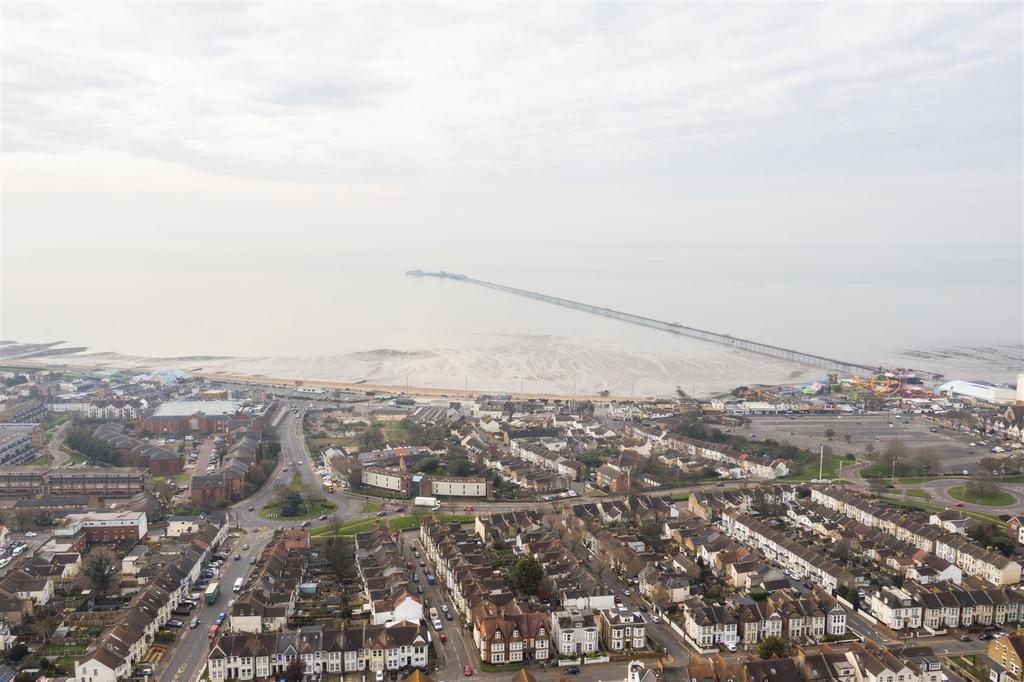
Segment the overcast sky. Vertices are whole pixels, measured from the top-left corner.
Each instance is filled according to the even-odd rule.
[[[1022,16],[1021,3],[726,4],[640,3],[457,4],[321,3],[50,3],[3,2],[3,77],[4,263],[10,277],[45,251],[56,262],[114,250],[144,258],[163,251],[342,249],[351,242],[399,244],[427,240],[696,243],[809,241],[825,244],[946,246],[1020,249],[1022,224]]]

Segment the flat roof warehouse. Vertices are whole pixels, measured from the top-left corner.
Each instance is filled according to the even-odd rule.
[[[187,417],[199,412],[207,415],[226,414],[237,414],[242,408],[242,403],[235,401],[213,400],[209,401],[172,401],[164,403],[157,407],[152,416],[157,417]]]

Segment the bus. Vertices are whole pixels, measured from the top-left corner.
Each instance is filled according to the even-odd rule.
[[[213,582],[208,585],[204,593],[204,600],[207,605],[212,605],[217,601],[220,592],[219,587],[219,583]]]
[[[208,633],[209,638],[214,638],[217,634],[219,630],[219,626],[216,624],[211,624],[209,628]]]
[[[242,577],[238,577],[235,581],[233,587],[233,593],[240,593],[243,587],[244,581]]]
[[[323,480],[323,487],[326,492],[333,493],[334,491],[334,483],[330,480]]]

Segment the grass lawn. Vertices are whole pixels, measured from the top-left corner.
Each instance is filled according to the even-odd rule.
[[[279,505],[276,501],[267,504],[259,510],[260,517],[282,521],[305,520],[331,513],[336,507],[335,503],[325,500],[306,500],[304,503],[304,510],[302,514],[284,517],[279,514]]]
[[[426,515],[405,515],[401,516],[354,520],[342,523],[336,527],[322,526],[313,529],[311,533],[314,543],[322,544],[331,536],[350,536],[373,529],[379,523],[385,523],[389,530],[406,530],[418,527]],[[445,522],[468,523],[474,520],[474,515],[458,514],[442,514],[438,517]]]
[[[688,500],[690,496],[690,492],[676,492],[671,494],[671,499],[674,501],[679,501]]]
[[[67,463],[71,465],[80,465],[84,463],[88,463],[91,460],[83,454],[70,448],[67,444],[63,444],[59,450],[69,456]]]
[[[908,489],[904,489],[903,492],[906,496],[908,496],[926,500],[930,499],[930,495],[924,490],[919,488],[912,488]]]
[[[932,512],[937,511],[944,511],[949,508],[944,505],[928,502],[924,502],[908,500],[904,498],[886,497],[879,497],[880,501],[898,507],[911,510],[926,511]],[[1005,528],[1007,524],[994,515],[963,509],[958,510],[965,516],[976,519],[980,521],[995,523],[998,527]]]
[[[30,464],[40,466],[52,464],[53,460],[52,455],[48,452],[47,452],[35,458]]]
[[[949,494],[956,499],[970,503],[988,506],[1005,506],[1013,504],[1016,498],[1012,495],[998,488],[982,493],[975,493],[969,492],[966,486],[959,486],[948,489]]]
[[[791,480],[810,480],[819,478],[819,466],[820,462],[818,454],[812,453],[805,462],[798,466],[791,475],[787,478]],[[846,459],[844,455],[833,454],[831,457],[827,456],[824,459],[823,466],[821,472],[823,478],[828,479],[833,479],[838,477],[838,472],[840,463],[847,467],[855,463]]]
[[[365,502],[362,508],[362,513],[375,513],[382,510],[382,503],[372,502]]]
[[[187,471],[176,475],[172,477],[166,477],[165,480],[180,486],[187,484],[190,480],[192,474]]]

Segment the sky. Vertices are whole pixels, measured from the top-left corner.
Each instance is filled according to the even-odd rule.
[[[414,250],[417,244],[475,244],[500,251],[505,244],[612,246],[797,244],[898,263],[902,254],[936,252],[950,268],[958,257],[1000,257],[1000,268],[1024,269],[1022,7],[1021,3],[345,3],[303,2],[55,3],[3,2],[2,80],[3,288],[23,296],[35,276],[74,295],[76,282],[99,270],[131,280],[184,260],[344,258],[359,248]]]

